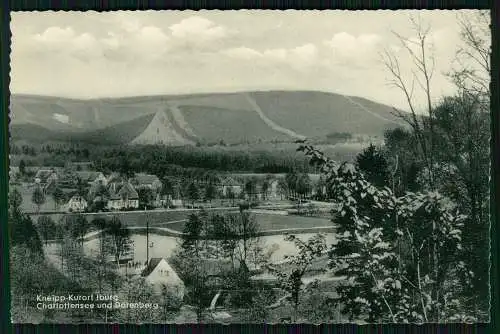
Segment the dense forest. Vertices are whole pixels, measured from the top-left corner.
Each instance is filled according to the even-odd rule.
[[[198,168],[210,170],[264,173],[286,173],[296,170],[302,172],[313,172],[306,159],[298,154],[293,150],[271,151],[251,151],[219,150],[188,146],[178,147],[168,147],[160,145],[114,146],[100,145],[96,146],[79,143],[75,144],[43,144],[37,147],[32,144],[25,144],[21,145],[11,144],[11,155],[16,156],[22,156],[25,166],[49,166],[62,167],[69,161],[92,161],[97,168],[106,173],[128,169],[132,172],[148,172],[162,176],[165,166],[185,168]]]

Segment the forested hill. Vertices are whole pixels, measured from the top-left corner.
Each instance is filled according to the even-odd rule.
[[[11,99],[11,132],[14,139],[27,139],[39,134],[44,138],[85,141],[106,141],[122,144],[161,144],[174,146],[217,143],[236,144],[290,141],[303,138],[318,138],[346,134],[381,137],[386,129],[400,126],[402,122],[394,116],[392,107],[361,98],[329,93],[309,91],[268,91],[264,92],[250,92],[172,96],[159,96],[82,100],[23,95],[13,95]]]

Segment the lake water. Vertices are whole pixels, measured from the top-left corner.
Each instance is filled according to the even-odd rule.
[[[297,254],[297,249],[293,242],[284,241],[284,235],[274,235],[270,236],[263,236],[258,239],[264,252],[272,252],[270,259],[273,262],[278,262],[283,260],[285,255],[292,255]],[[150,245],[149,252],[149,257],[160,257],[167,258],[171,256],[180,243],[180,239],[175,237],[165,236],[154,234],[149,234],[149,241]],[[131,236],[134,246],[134,261],[138,261],[142,262],[146,261],[146,235],[132,234]],[[98,250],[99,246],[99,239],[89,240],[84,244],[85,252],[89,255],[94,251]],[[304,241],[315,235],[314,233],[302,233],[295,236]],[[325,233],[327,245],[331,245],[334,240],[334,233]]]

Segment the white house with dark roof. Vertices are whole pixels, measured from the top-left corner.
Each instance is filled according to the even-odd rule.
[[[164,258],[152,258],[144,270],[142,271],[141,276],[144,277],[146,282],[150,284],[157,293],[160,294],[166,290],[166,292],[180,299],[184,298],[185,290],[185,286],[183,282],[175,271]]]
[[[91,185],[96,184],[101,184],[105,186],[107,185],[108,181],[107,179],[102,172],[90,171],[79,171],[75,172],[78,178],[83,182],[91,186]]]
[[[139,208],[139,197],[137,192],[131,184],[127,182],[122,185],[113,184],[108,188],[110,195],[107,204],[108,209],[114,210],[118,210],[126,208]]]
[[[78,195],[73,195],[70,199],[64,206],[64,211],[69,212],[81,212],[85,211],[88,205],[87,201],[82,196]]]
[[[137,189],[144,188],[148,188],[156,192],[160,190],[162,186],[162,182],[160,180],[156,175],[150,174],[141,173],[137,173],[132,179],[131,177],[130,183]]]

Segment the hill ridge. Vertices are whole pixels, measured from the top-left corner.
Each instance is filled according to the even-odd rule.
[[[110,138],[123,144],[142,142],[154,143],[162,141],[169,145],[206,143],[247,144],[255,143],[291,141],[298,138],[325,138],[334,133],[349,133],[363,136],[382,137],[385,130],[402,125],[399,119],[392,113],[393,108],[367,99],[347,96],[336,93],[303,90],[299,91],[285,90],[204,93],[185,95],[158,95],[150,96],[101,99],[73,100],[65,98],[57,98],[16,95],[11,99],[11,126],[18,124],[36,124],[56,134],[74,132],[82,135],[68,137],[87,139],[94,135],[98,138]],[[62,123],[54,121],[59,117],[65,117],[69,122]],[[16,136],[24,137],[22,129],[16,132]],[[110,132],[109,137],[104,134]]]

